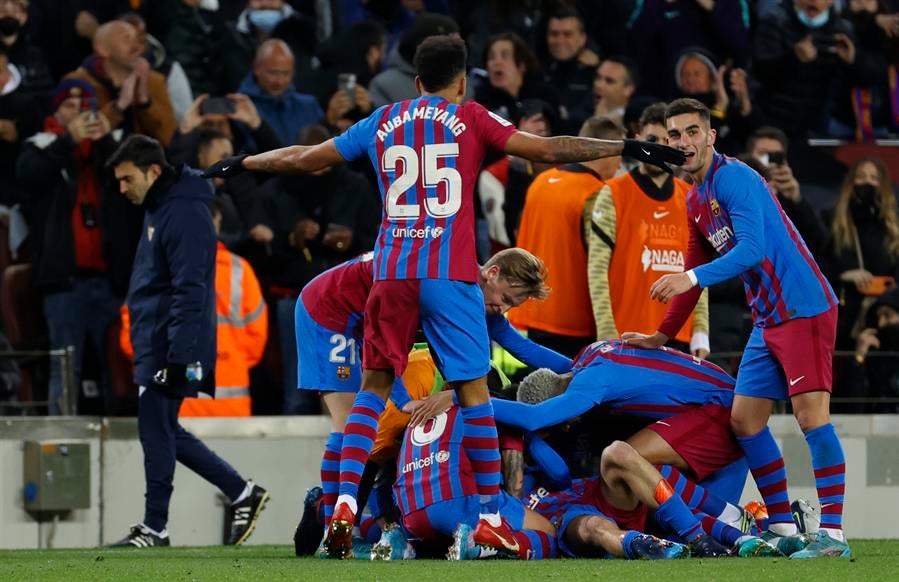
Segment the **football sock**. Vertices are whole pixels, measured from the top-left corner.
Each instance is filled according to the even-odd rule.
[[[820,530],[835,539],[843,541],[842,524],[842,513],[845,489],[845,458],[841,443],[832,422],[808,431],[805,435],[810,451],[819,502],[821,507]]]
[[[683,539],[688,542],[703,533],[702,526],[680,497],[676,495],[668,482],[663,479],[657,485],[655,491],[655,498],[659,505],[655,515],[658,522],[666,525]]]
[[[358,496],[358,490],[362,475],[374,444],[377,433],[379,416],[385,410],[386,402],[373,392],[362,391],[357,394],[348,418],[343,437],[340,457],[339,474],[338,503],[346,500],[344,496],[354,499]]]
[[[496,426],[494,422],[492,405],[489,401],[479,405],[461,408],[464,424],[463,447],[470,461],[481,505],[481,517],[487,517],[491,525],[499,526],[498,506],[500,489],[500,469],[501,463]]]
[[[321,502],[324,512],[325,526],[329,525],[338,493],[339,485],[341,447],[343,439],[343,433],[337,432],[331,432],[328,438],[322,459],[320,473],[322,488],[322,498]]]
[[[780,535],[795,535],[798,531],[792,516],[788,495],[786,473],[782,454],[768,427],[753,436],[736,437],[743,450],[757,486],[765,502],[768,514],[768,529]]]

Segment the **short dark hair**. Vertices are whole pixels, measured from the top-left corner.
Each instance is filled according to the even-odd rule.
[[[571,18],[577,19],[578,24],[581,32],[585,32],[585,28],[584,19],[576,8],[568,5],[561,5],[551,13],[547,21],[547,29],[548,27],[548,21],[553,19],[560,20]]]
[[[604,117],[592,117],[587,119],[582,126],[578,135],[582,137],[587,137],[597,139],[623,139],[626,135],[625,129],[621,125],[611,118],[602,116]]]
[[[628,82],[635,88],[639,86],[640,82],[640,75],[639,68],[636,61],[626,56],[620,55],[611,55],[605,59],[600,63],[600,67],[605,62],[609,61],[620,64],[625,70]]]
[[[382,45],[387,41],[387,32],[378,22],[370,20],[364,20],[355,23],[349,28],[350,40],[350,45],[361,53],[365,53],[369,48]]]
[[[666,119],[667,105],[663,102],[657,102],[645,107],[640,116],[638,124],[641,131],[646,125],[656,124],[665,127],[666,123]]]
[[[757,140],[765,138],[772,139],[779,142],[783,147],[785,154],[788,150],[789,144],[789,140],[785,132],[776,127],[770,126],[762,126],[753,132],[747,140],[746,147],[746,152],[751,152]]]
[[[484,52],[484,58],[485,66],[489,55],[490,48],[496,43],[502,41],[507,41],[511,43],[513,47],[513,57],[517,66],[524,66],[525,71],[524,76],[531,76],[539,73],[539,65],[535,55],[522,37],[513,32],[505,32],[493,36],[488,39]]]
[[[701,102],[692,98],[679,98],[668,104],[665,116],[666,123],[669,118],[679,115],[694,113],[699,114],[705,124],[706,128],[710,127],[711,114],[709,108]]]
[[[308,146],[317,145],[326,141],[332,137],[331,133],[328,128],[320,124],[312,124],[302,127],[298,133],[297,144]]]
[[[107,168],[113,168],[125,162],[131,162],[145,173],[151,165],[156,164],[163,168],[168,166],[163,149],[158,141],[146,135],[135,134],[126,138],[105,164]]]
[[[456,36],[444,35],[426,37],[416,50],[414,61],[416,72],[424,89],[430,92],[435,92],[447,88],[458,75],[465,73],[467,60],[467,51],[464,41]]]

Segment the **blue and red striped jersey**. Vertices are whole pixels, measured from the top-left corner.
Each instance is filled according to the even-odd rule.
[[[404,515],[440,502],[478,493],[469,460],[463,449],[464,424],[460,407],[454,404],[447,412],[438,415],[416,428],[407,427],[397,462],[397,478],[393,488],[399,509]]]
[[[759,174],[740,161],[714,152],[712,164],[702,184],[691,189],[687,196],[688,220],[691,226],[691,240],[685,267],[693,270],[701,289],[740,275],[755,324],[764,327],[774,326],[793,318],[815,316],[837,305],[836,296],[796,228],[783,210],[774,192]],[[671,338],[681,311],[691,311],[685,301],[676,299],[660,330]]]
[[[624,344],[619,339],[594,343],[584,348],[574,361],[570,383],[562,394],[533,405],[492,399],[496,421],[530,431],[538,430],[569,421],[597,406],[629,414],[656,419],[662,419],[698,406],[716,404],[727,407],[732,405],[735,380],[717,365],[669,348],[643,349]]]
[[[363,338],[363,318],[365,305],[373,283],[373,253],[369,252],[331,268],[317,276],[303,288],[299,299],[303,304],[313,321],[330,330],[342,332],[345,336]]]
[[[475,248],[473,193],[482,162],[488,149],[502,150],[516,129],[513,125],[472,100],[460,105],[436,96],[422,96],[418,98],[383,106],[336,138],[334,143],[342,157],[349,161],[367,154],[376,172],[383,203],[383,216],[375,247],[375,280],[400,279],[445,279],[476,282],[478,269]]]

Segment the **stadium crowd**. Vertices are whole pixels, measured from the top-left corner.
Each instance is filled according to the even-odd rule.
[[[0,230],[4,346],[20,350],[74,347],[74,384],[81,413],[134,415],[137,401],[127,352],[127,313],[122,310],[144,213],[120,194],[105,161],[129,134],[144,134],[161,142],[171,163],[203,169],[238,152],[258,153],[293,144],[321,144],[382,105],[416,96],[413,55],[424,37],[458,33],[469,47],[469,96],[494,113],[537,135],[583,135],[611,139],[633,136],[665,143],[664,113],[654,104],[689,95],[710,107],[718,152],[743,159],[766,178],[840,298],[837,348],[855,354],[835,360],[835,397],[899,398],[899,364],[876,353],[899,350],[899,295],[889,290],[899,272],[899,221],[888,156],[859,157],[847,168],[808,138],[834,138],[863,142],[899,133],[899,97],[896,93],[899,6],[888,0],[679,0],[674,2],[484,1],[305,2],[298,0],[82,0],[62,3],[43,0],[0,0]],[[682,270],[687,239],[673,226],[686,219],[682,201],[690,177],[670,177],[648,165],[613,156],[571,168],[495,154],[485,161],[475,192],[480,263],[503,248],[519,246],[543,258],[549,269],[550,298],[511,310],[510,321],[533,339],[570,357],[595,339],[611,339],[626,331],[652,331],[664,312],[642,290],[663,274]],[[294,317],[298,294],[317,274],[373,248],[381,209],[376,176],[364,159],[312,175],[245,174],[213,180],[219,240],[217,279],[220,394],[230,401],[223,411],[187,406],[182,414],[318,414],[322,407],[316,394],[298,390]],[[712,287],[671,345],[716,361],[730,370],[752,327],[741,285],[734,280]],[[6,414],[59,413],[65,371],[59,358],[3,359],[0,405]],[[836,405],[837,411],[895,412],[895,402]],[[26,401],[47,401],[48,407],[20,407]]]

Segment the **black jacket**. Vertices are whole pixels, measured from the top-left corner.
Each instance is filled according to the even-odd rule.
[[[76,279],[76,269],[72,217],[76,201],[77,172],[73,152],[75,145],[67,133],[60,136],[42,132],[28,139],[18,159],[18,176],[29,194],[25,207],[32,243],[35,286],[47,293],[69,290]],[[102,165],[119,144],[110,134],[94,144],[94,170],[100,177],[100,191],[99,226],[103,232],[103,253],[113,292],[120,297],[126,296],[134,254],[139,236],[143,211],[129,203],[126,198],[119,194]]]
[[[144,203],[145,210],[144,227],[136,254],[127,302],[131,319],[131,338],[135,355],[134,382],[139,385],[159,389],[178,396],[195,396],[198,391],[214,394],[214,370],[216,355],[215,269],[216,239],[209,204],[213,196],[211,187],[198,171],[182,166],[176,169],[166,168],[148,193]],[[201,382],[188,382],[180,378],[170,378],[167,386],[161,386],[152,381],[156,372],[173,364],[186,365],[201,362],[204,374]]]

